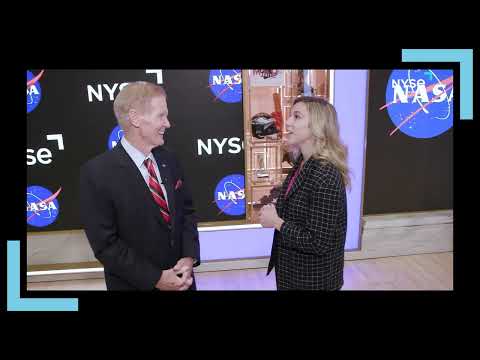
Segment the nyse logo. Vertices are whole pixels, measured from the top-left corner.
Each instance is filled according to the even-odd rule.
[[[106,84],[98,84],[95,89],[92,85],[87,85],[87,89],[88,97],[89,102],[93,102],[94,96],[97,101],[102,102],[104,99],[104,95],[107,95],[107,98],[111,101],[113,101],[115,97],[115,92],[117,89],[117,87],[120,92],[128,83],[123,83],[119,85],[117,82],[112,85]]]
[[[97,101],[102,102],[105,100],[114,101],[115,97],[129,82],[122,82],[124,83],[103,84],[91,85],[87,85],[87,93],[89,102]],[[148,75],[155,75],[155,80],[157,84],[163,84],[163,74],[162,70],[158,69],[148,69],[144,71]]]
[[[40,148],[37,150],[27,148],[26,152],[27,164],[28,166],[32,166],[37,164],[37,162],[44,165],[49,165],[52,161],[52,153],[50,149],[46,148]],[[46,136],[47,141],[55,141],[57,146],[58,150],[63,151],[64,149],[63,134],[50,134]]]
[[[211,139],[206,139],[206,141],[201,139],[197,139],[197,152],[199,156],[205,155],[211,155],[214,153],[222,154],[226,152],[233,154],[239,153],[244,147],[243,141],[237,137],[233,137],[231,138],[224,138],[220,140],[215,138]],[[226,146],[228,143],[228,147]]]

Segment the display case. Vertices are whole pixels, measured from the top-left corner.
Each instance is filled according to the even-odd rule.
[[[291,167],[288,155],[282,142],[285,131],[285,121],[289,118],[292,105],[295,98],[302,95],[321,96],[331,102],[333,93],[332,86],[333,70],[307,70],[303,69],[287,70],[256,70],[242,70],[244,104],[244,143],[246,167],[245,185],[246,201],[246,215],[247,223],[258,223],[258,214],[262,206],[271,201],[275,201],[270,194],[271,190],[275,187],[281,186]]]

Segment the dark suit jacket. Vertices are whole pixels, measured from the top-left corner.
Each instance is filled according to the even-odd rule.
[[[160,169],[162,180],[166,188],[171,218],[171,225],[167,225],[160,214],[159,207],[154,201],[149,189],[140,172],[120,142],[115,148],[100,155],[83,165],[80,177],[80,200],[81,214],[88,240],[96,257],[104,266],[106,284],[108,290],[153,290],[164,269],[172,268],[181,257],[192,257],[198,260],[197,267],[200,263],[200,253],[196,218],[191,196],[181,168],[174,155],[161,147],[151,150]],[[175,190],[175,185],[179,179],[183,182],[182,186]]]
[[[347,227],[347,212],[346,193],[341,174],[332,164],[311,158],[305,164],[295,180],[287,196],[285,194],[290,180],[299,166],[300,161],[295,165],[283,184],[282,189],[276,204],[277,214],[285,221],[279,231],[275,230],[267,276],[274,266],[277,282],[277,289],[324,290],[336,290],[341,288],[343,284],[344,250]]]

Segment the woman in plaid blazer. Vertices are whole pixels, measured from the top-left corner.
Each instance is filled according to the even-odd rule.
[[[347,227],[347,212],[346,189],[349,185],[349,179],[347,163],[347,149],[340,141],[336,111],[332,105],[320,97],[298,97],[294,102],[290,117],[286,123],[286,146],[296,150],[296,158],[294,166],[283,184],[282,189],[275,205],[271,204],[263,207],[259,218],[263,227],[275,227],[271,256],[267,276],[275,266],[277,290],[339,290],[343,285],[344,251]]]

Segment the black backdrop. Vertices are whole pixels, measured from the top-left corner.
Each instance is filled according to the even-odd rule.
[[[389,133],[392,129],[392,123],[386,110],[378,110],[385,102],[385,90],[391,70],[371,70],[369,80],[369,89],[365,180],[364,199],[364,215],[372,214],[449,209],[453,209],[453,127],[439,136],[427,139],[422,139],[410,137],[399,131],[389,137]]]
[[[157,83],[156,74],[148,74],[144,70],[46,70],[40,80],[42,98],[37,108],[27,115],[27,147],[36,151],[44,147],[52,151],[52,162],[47,165],[37,163],[27,167],[27,184],[44,186],[53,192],[62,187],[58,200],[60,204],[60,211],[56,221],[47,227],[39,228],[28,225],[27,231],[43,231],[81,229],[78,207],[78,182],[80,166],[89,159],[108,150],[107,144],[110,133],[117,124],[113,111],[113,103],[103,84],[111,89],[117,83],[113,96],[117,96],[121,83],[143,80]],[[238,138],[237,143],[241,145],[243,138],[243,113],[242,102],[228,103],[216,100],[209,88],[209,70],[163,70],[163,85],[167,93],[167,101],[172,128],[166,133],[166,146],[176,153],[183,166],[192,191],[200,222],[244,219],[246,215],[232,216],[223,213],[219,215],[219,210],[214,202],[214,191],[217,184],[223,177],[233,174],[244,174],[244,152],[230,153],[228,143],[224,147],[221,155],[213,144],[213,153],[197,155],[197,139],[201,139],[206,143],[210,139]],[[60,152],[55,141],[47,141],[46,134],[63,134],[64,150]],[[99,101],[95,95],[89,100],[87,88],[88,84],[98,92],[98,85],[102,86],[103,100]],[[40,71],[32,70],[35,75]]]

